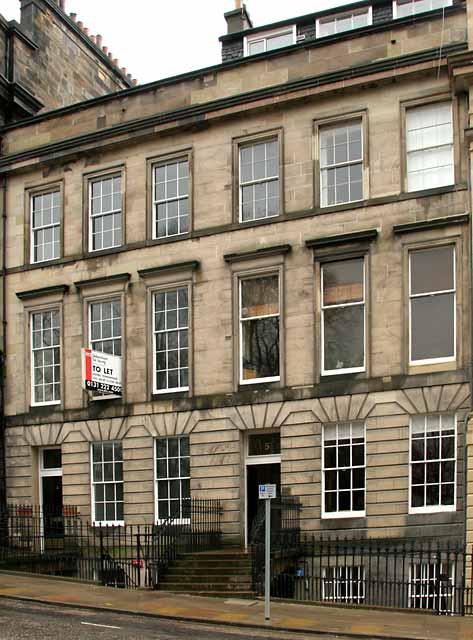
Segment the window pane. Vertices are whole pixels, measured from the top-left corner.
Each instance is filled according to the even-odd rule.
[[[356,259],[330,263],[323,265],[323,301],[324,305],[340,304],[363,301],[364,297],[364,261],[361,259]]]
[[[241,281],[241,317],[244,318],[277,314],[279,313],[279,279],[277,275],[258,278],[253,278]]]
[[[53,469],[62,467],[62,460],[61,449],[46,449],[42,451],[43,459],[43,469]]]
[[[429,297],[411,298],[411,360],[416,361],[440,358],[449,358],[455,355],[454,309],[455,297],[453,293],[449,293]]]
[[[411,294],[418,294],[430,292],[450,290],[455,289],[454,278],[454,246],[448,246],[410,252],[411,286]]]
[[[330,371],[364,367],[364,305],[355,305],[357,306],[341,307],[324,310],[324,371]]]
[[[279,376],[279,317],[272,317],[263,319],[247,321],[242,324],[242,337],[243,379],[245,380]]]
[[[248,444],[248,455],[252,456],[271,455],[280,454],[280,435],[279,431],[274,433],[250,434]]]

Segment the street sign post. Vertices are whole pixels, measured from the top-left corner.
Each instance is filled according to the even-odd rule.
[[[270,552],[271,528],[271,513],[270,500],[276,497],[276,484],[267,484],[263,485],[259,485],[259,498],[265,500],[265,620],[270,621],[270,563],[271,559]]]

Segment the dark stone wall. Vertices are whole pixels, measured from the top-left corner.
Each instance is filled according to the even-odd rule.
[[[226,62],[242,58],[244,54],[243,38],[232,42],[226,42],[222,43],[222,62]]]
[[[6,51],[7,35],[6,30],[0,21],[0,74],[5,75],[6,71]]]
[[[41,2],[27,2],[23,1],[21,27],[39,48],[35,51],[16,36],[14,53],[15,65],[15,80],[20,83],[32,93],[44,104],[44,109],[49,110],[119,90],[128,86],[124,80],[110,69],[98,50],[95,52],[83,42],[79,34],[75,33],[74,28],[57,12],[46,4]]]
[[[378,24],[383,22],[388,21],[393,19],[393,14],[392,3],[393,2],[389,1],[382,4],[377,5],[373,7],[373,24]]]

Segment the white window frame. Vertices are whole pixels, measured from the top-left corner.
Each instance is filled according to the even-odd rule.
[[[415,611],[436,611],[438,607],[438,595],[435,591],[431,593],[429,588],[431,581],[435,581],[435,590],[437,587],[437,576],[438,564],[435,560],[425,562],[412,562],[409,566],[409,577],[408,604],[409,608]],[[440,595],[441,598],[447,598],[451,606],[446,610],[440,610],[444,614],[453,614],[453,605],[455,597],[455,564],[453,561],[450,565],[448,592],[443,591]],[[413,603],[423,599],[432,599],[433,603],[433,608],[423,607],[414,607]],[[427,586],[427,594],[418,596],[414,594],[414,586],[419,583]],[[420,575],[417,579],[413,577],[413,571],[414,567],[420,567]],[[444,573],[445,563],[441,561],[440,566],[440,573]],[[433,567],[433,576],[431,577],[422,574],[428,573]]]
[[[277,217],[281,215],[282,204],[281,199],[281,170],[281,146],[279,136],[272,136],[262,139],[250,140],[247,142],[243,142],[238,145],[238,163],[239,215],[239,224],[245,224],[259,222],[263,222],[269,219]],[[268,176],[264,178],[256,179],[245,182],[242,181],[241,160],[241,154],[243,149],[253,147],[258,145],[270,143],[274,141],[278,150],[278,173],[274,176]],[[243,220],[243,187],[265,184],[269,184],[271,182],[276,182],[278,191],[278,213],[274,214],[268,214],[263,217],[257,218],[253,213],[253,217],[248,220]],[[266,211],[268,207],[266,198]]]
[[[62,200],[62,192],[60,187],[53,188],[42,191],[31,193],[30,196],[30,212],[29,216],[30,220],[30,260],[31,264],[39,264],[43,262],[49,262],[60,259],[62,255],[61,244],[61,231],[62,222],[61,218]],[[51,224],[34,227],[33,203],[35,198],[51,194],[52,196],[56,193],[59,194],[59,222]],[[35,260],[34,254],[36,245],[35,242],[35,233],[47,229],[53,229],[55,228],[59,228],[59,250],[58,255],[52,258],[48,258],[41,260]]]
[[[249,276],[242,276],[238,278],[238,314],[239,336],[239,384],[244,385],[259,384],[263,383],[280,381],[281,377],[281,327],[282,317],[281,308],[282,292],[281,273],[278,269],[278,271],[248,275]],[[273,317],[279,317],[279,375],[262,378],[258,378],[246,380],[243,377],[243,322],[247,321],[263,319]],[[262,278],[276,276],[278,277],[278,305],[279,309],[277,314],[270,314],[242,319],[241,315],[242,303],[242,285],[243,281]]]
[[[338,448],[338,425],[344,422],[327,424],[323,424],[322,429],[321,471],[322,509],[321,519],[331,519],[354,518],[366,517],[366,443],[366,424],[361,421],[349,421],[350,427],[350,450],[353,446],[352,439],[352,428],[353,424],[359,425],[363,425],[364,443],[364,462],[363,467],[358,466],[342,467],[336,467],[327,469],[327,471],[339,471],[343,469],[356,469],[363,468],[365,473],[364,480],[364,509],[356,511],[352,510],[348,511],[341,511],[325,512],[325,445],[326,435],[325,428],[328,426],[336,426],[337,443],[336,447]],[[349,490],[353,494],[353,485]],[[337,487],[337,495],[339,490]]]
[[[246,36],[244,38],[244,56],[260,55],[267,52],[267,39],[272,37],[285,35],[288,34],[292,34],[292,45],[296,44],[297,38],[297,26],[295,24],[273,30],[261,32],[257,34]],[[264,42],[264,51],[259,54],[251,54],[249,51],[251,43],[262,41]],[[276,51],[280,48],[285,48],[283,47],[279,47],[275,49],[271,49],[271,51]],[[291,46],[290,44],[285,46]]]
[[[191,229],[191,205],[190,188],[191,184],[189,156],[184,155],[179,157],[172,157],[152,164],[152,209],[153,207],[152,236],[153,240],[157,240],[174,237],[190,233]],[[161,167],[167,167],[174,164],[177,165],[177,171],[179,171],[179,165],[184,162],[187,162],[188,177],[187,175],[188,184],[187,195],[179,195],[177,184],[177,195],[174,197],[167,197],[161,200],[156,200],[156,170]],[[179,203],[183,200],[187,200],[188,204],[188,231],[178,231],[174,234],[166,233],[166,235],[158,236],[157,231],[157,225],[158,219],[157,212],[159,204],[168,204],[171,202],[177,202],[179,210]],[[178,230],[180,225],[180,215],[177,216],[178,224]],[[168,217],[166,217],[166,228],[168,228]]]
[[[415,154],[423,153],[427,154],[431,151],[436,150],[440,150],[449,146],[451,152],[452,182],[444,183],[438,187],[446,187],[455,184],[455,129],[453,103],[447,99],[441,101],[410,106],[406,108],[405,115],[405,163],[406,175],[405,180],[407,192],[410,193],[431,189],[437,187],[428,186],[418,189],[411,189],[409,185],[410,176],[414,173],[409,171],[409,161],[410,155]],[[452,137],[451,142],[439,145],[427,146],[420,149],[408,150],[409,138],[409,131],[408,127],[409,113],[442,106],[447,104],[450,108],[450,119],[452,130]]]
[[[366,292],[366,262],[364,257],[354,258],[350,259],[359,259],[363,264],[363,302],[346,303],[327,305],[324,304],[324,267],[335,262],[340,262],[344,260],[333,261],[322,263],[320,268],[321,272],[320,282],[321,288],[321,344],[320,348],[322,356],[321,374],[325,376],[362,372],[366,371],[366,343],[367,333]],[[325,309],[352,307],[353,306],[363,306],[364,347],[364,352],[363,365],[358,367],[335,369],[325,369],[325,351],[324,346],[325,324]]]
[[[87,212],[88,224],[88,246],[89,252],[93,253],[105,251],[123,246],[124,242],[124,218],[123,211],[124,207],[123,188],[123,173],[119,171],[92,176],[88,180],[88,208]],[[93,184],[107,180],[112,180],[117,177],[120,178],[120,187],[121,205],[120,209],[110,209],[110,211],[93,214],[92,209],[92,188]],[[120,244],[115,244],[109,247],[94,248],[93,221],[96,218],[103,218],[109,215],[113,215],[118,213],[120,214],[121,232],[121,240]]]
[[[408,284],[409,302],[409,333],[408,337],[409,343],[409,366],[420,366],[441,363],[456,362],[457,354],[457,309],[456,311],[457,299],[456,252],[456,244],[449,244],[447,245],[439,245],[410,250],[408,254],[408,276],[409,280]],[[453,342],[454,352],[452,356],[437,358],[428,358],[420,360],[412,360],[412,306],[411,301],[416,298],[431,297],[452,292],[454,296],[453,309]],[[448,246],[453,249],[453,289],[441,290],[416,294],[411,294],[411,255],[416,251],[426,251]]]
[[[191,295],[192,289],[189,283],[182,283],[167,287],[157,288],[151,292],[152,298],[152,377],[152,388],[153,394],[159,395],[171,393],[188,392],[190,388],[191,362],[191,329],[192,297]],[[187,346],[187,352],[188,385],[162,389],[158,389],[156,383],[157,374],[156,363],[156,337],[158,333],[167,333],[171,331],[181,331],[185,329],[188,333]],[[188,303],[187,310],[187,327],[177,327],[174,329],[166,329],[158,331],[155,330],[156,302],[157,295],[162,293],[166,294],[181,290],[184,289],[187,291],[187,299]],[[177,371],[180,372],[180,366]],[[180,356],[178,356],[179,360],[180,363]]]
[[[93,526],[124,526],[126,520],[112,520],[114,521],[104,520],[100,521],[96,519],[95,485],[117,484],[121,482],[123,486],[123,512],[125,509],[125,501],[124,490],[125,486],[124,477],[123,442],[123,441],[118,440],[105,440],[101,441],[95,441],[90,443],[89,457],[90,463],[90,478],[91,500],[91,509]],[[116,444],[116,443],[121,445],[122,449],[122,480],[120,481],[115,480],[111,481],[94,481],[94,470],[93,449],[93,445],[102,444],[102,454],[103,452],[103,444]],[[114,454],[112,464],[115,465],[115,457]],[[102,458],[101,465],[105,464]]]
[[[365,567],[361,565],[340,565],[334,566],[322,567],[322,601],[335,603],[356,604],[364,604],[366,595],[366,576]],[[350,595],[342,596],[338,594],[341,585],[345,585],[346,589],[350,591]],[[358,588],[363,594],[359,596],[353,596],[353,584],[358,582]],[[339,575],[331,579],[327,577],[327,571],[332,570],[336,573],[341,574],[345,571],[345,576]],[[353,570],[357,568],[362,577],[356,580],[353,577]],[[330,597],[326,592],[327,587],[330,583],[332,590],[337,593]]]
[[[436,505],[417,507],[412,507],[412,474],[413,464],[427,464],[428,459],[424,457],[424,462],[420,461],[416,462],[412,460],[412,416],[409,427],[409,497],[408,502],[409,508],[408,510],[409,514],[424,514],[444,512],[455,512],[457,500],[457,480],[456,478],[458,470],[457,439],[457,416],[453,413],[454,427],[454,462],[455,466],[454,475],[454,496],[452,505]],[[442,414],[440,414],[440,420],[439,439],[440,441],[440,451],[441,453]],[[440,457],[437,459],[431,459],[432,463],[438,461],[440,465],[444,461],[451,461],[451,458],[443,459]],[[439,479],[439,496],[442,485]],[[424,489],[427,483],[424,482]],[[428,418],[427,413],[424,418]]]
[[[61,399],[63,392],[62,369],[62,334],[63,330],[62,325],[62,317],[60,307],[52,307],[43,309],[31,310],[29,313],[30,354],[30,369],[31,391],[31,406],[45,406],[60,405],[62,401]],[[60,375],[59,382],[60,396],[58,400],[38,402],[35,399],[35,388],[34,371],[35,369],[34,352],[54,348],[59,348],[59,369]],[[59,322],[59,341],[58,345],[52,345],[48,347],[33,348],[33,316],[38,314],[42,315],[46,313],[52,313],[55,312],[58,314]]]
[[[439,7],[438,9],[432,8],[432,6],[428,9],[420,11],[414,11],[410,14],[406,16],[398,16],[398,6],[401,4],[411,4],[414,10],[415,5],[415,1],[409,0],[404,1],[406,2],[399,2],[399,0],[393,0],[393,19],[400,19],[429,12],[430,11],[438,10],[452,6],[454,0],[446,0],[447,3],[445,7]],[[433,0],[430,0],[431,6]]]
[[[155,515],[154,519],[156,524],[163,524],[165,520],[159,518],[159,501],[158,480],[162,481],[179,480],[180,494],[179,500],[181,513],[182,511],[182,490],[181,480],[189,480],[190,494],[190,500],[192,497],[192,489],[190,485],[191,481],[191,462],[190,439],[189,434],[179,434],[179,435],[154,438],[153,445],[153,462],[154,484],[154,503]],[[180,440],[184,438],[188,439],[189,455],[181,457],[189,457],[189,476],[180,476],[180,462],[181,458],[180,451],[180,442],[177,456],[179,472],[179,476],[170,478],[168,470],[168,476],[157,479],[157,444],[158,440],[166,441],[166,451],[167,455],[166,460],[169,460],[169,439],[176,439]],[[189,524],[190,518],[177,518],[173,520],[173,524]],[[168,509],[171,500],[169,490],[168,492]]]
[[[320,205],[321,208],[335,207],[362,201],[366,198],[365,177],[365,164],[364,119],[360,117],[347,120],[335,120],[331,122],[324,123],[319,126],[318,134],[319,172],[319,183]],[[347,128],[355,124],[358,124],[361,132],[361,145],[360,158],[356,160],[348,160],[344,162],[322,165],[322,138],[324,130],[330,130],[339,129],[343,127]],[[360,199],[354,200],[348,200],[341,202],[337,202],[333,204],[323,204],[323,174],[328,171],[342,167],[350,167],[361,163],[361,178],[362,194]]]
[[[349,11],[328,15],[316,19],[316,38],[324,38],[359,29],[373,25],[372,24],[372,6],[358,8]],[[321,29],[320,25],[329,22],[335,22],[335,26],[340,19],[348,18],[351,17],[352,19],[356,16],[365,14],[366,12],[368,19],[367,24],[359,27],[352,26],[348,29],[344,29],[339,31],[335,30],[335,34],[330,34],[324,35],[320,33]]]
[[[112,338],[109,340],[120,340],[121,348],[120,347],[122,362],[123,364],[123,350],[124,324],[122,298],[119,296],[109,296],[111,297],[96,299],[90,299],[87,304],[88,334],[89,349],[93,349],[93,342],[105,341],[103,340],[98,340],[96,341],[92,340],[92,305],[116,302],[120,305],[120,321],[121,335],[117,338]],[[94,392],[89,395],[89,398],[93,401],[97,401],[122,397],[114,394]]]

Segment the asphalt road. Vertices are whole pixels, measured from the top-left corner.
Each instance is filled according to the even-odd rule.
[[[257,640],[314,640],[322,637],[326,640],[340,640],[339,636],[331,638],[327,636],[283,633],[236,629],[155,619],[143,617],[96,612],[63,607],[21,602],[0,597],[0,640],[191,640],[235,640],[243,638],[249,638]]]

